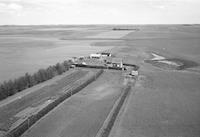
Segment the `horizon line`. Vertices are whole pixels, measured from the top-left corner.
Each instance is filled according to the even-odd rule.
[[[0,24],[0,26],[77,26],[81,25],[81,26],[96,25],[100,25],[98,26],[103,25],[111,26],[114,25],[142,25],[140,26],[147,25],[200,25],[200,23],[171,23],[167,24],[163,23],[159,24],[153,23],[151,24]]]

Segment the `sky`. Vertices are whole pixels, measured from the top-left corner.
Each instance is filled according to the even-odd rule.
[[[200,0],[0,0],[0,25],[28,25],[51,24],[200,24]]]

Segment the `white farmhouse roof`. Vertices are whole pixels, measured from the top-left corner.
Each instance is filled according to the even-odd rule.
[[[90,57],[99,57],[100,59],[101,55],[102,54],[90,54]]]

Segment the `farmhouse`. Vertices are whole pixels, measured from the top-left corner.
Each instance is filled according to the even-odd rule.
[[[111,57],[111,53],[106,52],[102,52],[101,55],[103,57]]]

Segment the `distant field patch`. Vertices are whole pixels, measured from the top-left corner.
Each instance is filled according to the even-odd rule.
[[[102,32],[96,35],[92,36],[88,36],[87,38],[119,38],[123,37],[128,34],[132,32],[133,31],[108,31],[106,32]]]

